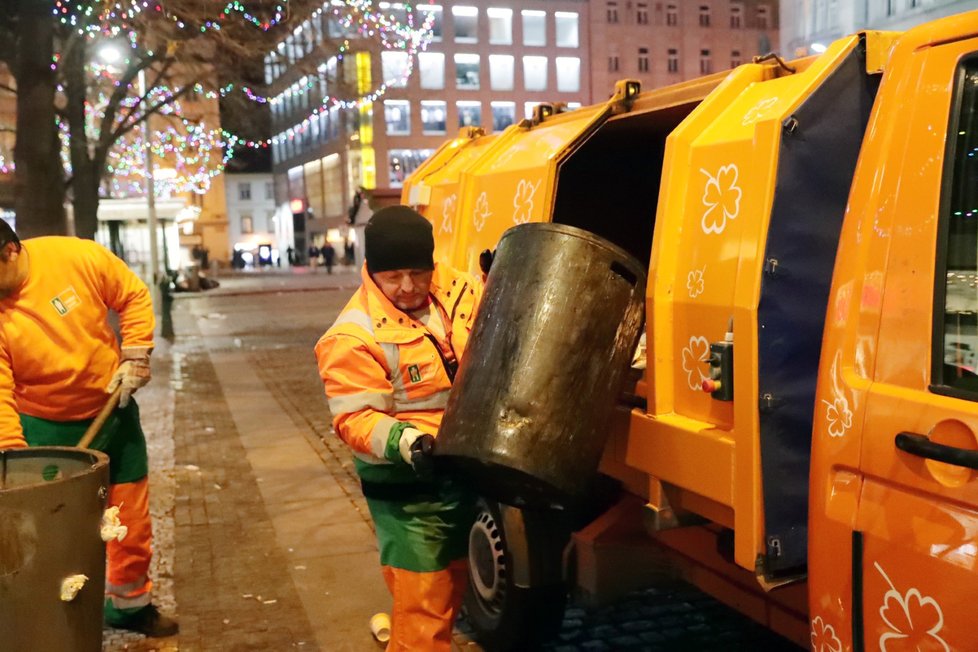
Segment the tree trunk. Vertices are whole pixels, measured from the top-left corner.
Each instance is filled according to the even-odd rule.
[[[17,85],[17,104],[14,189],[17,232],[22,237],[66,233],[63,170],[60,158],[61,147],[55,120],[55,72],[51,69],[54,21],[52,17],[53,3],[49,0],[19,0],[20,28],[17,37],[15,75]]]
[[[61,63],[65,78],[66,118],[69,130],[70,142],[69,152],[72,169],[72,201],[76,236],[93,240],[98,226],[97,216],[99,201],[99,174],[96,162],[90,153],[89,140],[86,130],[86,120],[85,109],[87,93],[87,82],[85,70],[86,50],[84,43],[78,42],[68,49]]]

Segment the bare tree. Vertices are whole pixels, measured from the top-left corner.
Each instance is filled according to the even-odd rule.
[[[18,135],[15,156],[18,195],[17,220],[31,233],[58,233],[64,230],[62,207],[66,190],[73,204],[76,235],[92,238],[96,232],[99,201],[106,193],[106,181],[111,178],[110,159],[147,119],[187,124],[187,117],[173,112],[180,100],[240,79],[298,23],[322,5],[322,0],[254,0],[247,3],[249,14],[275,26],[264,31],[232,11],[213,14],[223,4],[190,0],[157,0],[142,10],[143,3],[132,2],[133,12],[120,11],[108,20],[100,13],[118,5],[94,0],[65,3],[71,20],[51,12],[57,0],[0,0],[0,60],[11,61],[18,91]],[[291,75],[314,74],[318,63],[338,54],[342,43],[356,34],[347,34],[318,43],[316,51],[292,68]],[[109,44],[125,52],[109,74],[93,74],[93,65]],[[57,116],[69,146],[68,157],[70,173],[66,176],[60,163],[54,127]],[[226,99],[225,109],[239,115],[255,114],[255,106],[239,94]],[[6,53],[5,32],[18,35],[22,57]],[[331,82],[333,95],[353,96],[342,75]],[[270,89],[257,89],[267,95]]]
[[[16,171],[14,176],[15,210],[19,217],[18,228],[22,235],[61,234],[66,230],[63,202],[63,170],[60,158],[61,145],[56,128],[55,115],[55,72],[52,68],[54,22],[52,18],[53,2],[49,0],[17,0],[0,3],[0,59],[11,72],[16,82],[2,91],[17,93],[16,133],[31,136],[17,138],[15,148]]]

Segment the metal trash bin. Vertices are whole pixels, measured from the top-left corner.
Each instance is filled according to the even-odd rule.
[[[566,507],[587,491],[595,475],[608,433],[607,425],[643,323],[646,273],[644,267],[624,250],[584,230],[560,224],[538,223],[516,226],[505,233],[498,246],[481,306],[442,421],[434,453],[437,464],[475,486],[482,494],[509,504],[537,507]]]
[[[105,507],[109,478],[108,456],[96,451],[57,447],[0,450],[0,648],[7,652],[59,651],[84,652],[101,650],[105,575],[105,545],[100,536],[100,524]],[[62,583],[66,578],[78,574],[87,575],[87,580],[71,601],[61,600]]]

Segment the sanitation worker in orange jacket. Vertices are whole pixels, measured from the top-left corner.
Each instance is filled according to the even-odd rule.
[[[482,292],[481,283],[471,276],[433,262],[433,237],[430,222],[409,207],[399,206],[380,209],[365,227],[365,265],[360,288],[316,346],[316,354],[336,432],[350,446],[377,533],[384,579],[393,597],[392,630],[387,652],[449,651],[452,628],[466,585],[467,537],[474,514],[473,500],[452,483],[416,472],[437,433],[460,356],[465,347]]]
[[[120,506],[120,519],[129,531],[122,541],[108,542],[105,619],[108,624],[154,636],[167,636],[177,633],[177,623],[159,613],[151,601],[151,582],[148,576],[151,554],[151,524],[148,508],[147,453],[137,405],[129,396],[150,380],[149,358],[153,347],[154,318],[148,288],[120,259],[93,241],[67,237],[40,237],[21,242],[7,223],[0,219],[0,448],[43,445],[72,446],[78,443],[89,424],[105,404],[110,393],[121,386],[120,403],[91,446],[110,455],[109,506]],[[122,339],[121,348],[106,319],[110,308],[118,312]]]

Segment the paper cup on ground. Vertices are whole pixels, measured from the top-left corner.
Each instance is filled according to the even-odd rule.
[[[382,643],[386,643],[390,641],[391,627],[390,615],[384,613],[378,613],[370,618],[370,628],[373,635],[376,640]]]

